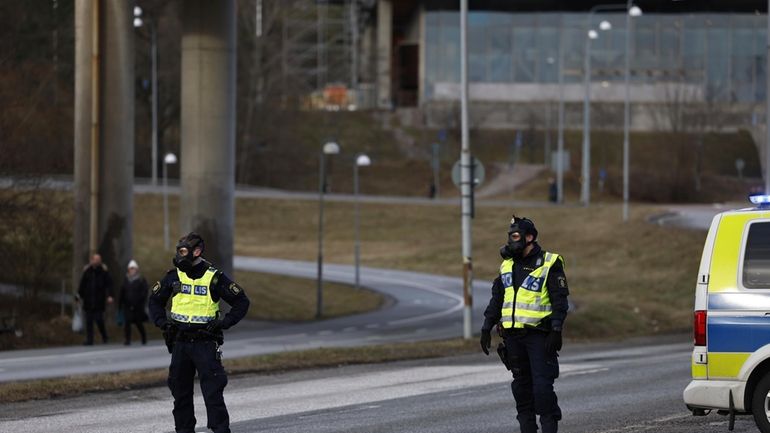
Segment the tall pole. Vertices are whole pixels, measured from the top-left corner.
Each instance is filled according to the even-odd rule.
[[[356,289],[360,288],[360,231],[359,198],[359,166],[358,161],[355,161],[354,166],[354,220],[355,242],[354,246],[355,266],[355,285]]]
[[[591,63],[591,41],[592,39],[590,35],[593,30],[588,30],[588,34],[585,35],[584,80],[584,86],[583,129],[582,167],[581,201],[583,205],[588,206],[590,201],[590,121]],[[590,29],[590,18],[593,14],[589,13],[586,27]]]
[[[552,107],[550,99],[546,104],[545,123],[544,151],[544,164],[547,166],[549,162],[549,158],[551,153],[551,137],[552,127],[551,123],[552,113]]]
[[[351,89],[355,92],[357,92],[358,82],[358,49],[359,33],[358,14],[357,1],[350,1],[350,12],[351,34]],[[355,105],[358,105],[357,101]]]
[[[562,18],[560,22],[559,49],[558,71],[559,87],[558,127],[557,150],[557,164],[556,168],[557,174],[557,203],[563,203],[563,191],[564,169],[563,163],[564,159],[564,124],[565,120],[564,87],[564,75],[563,71],[564,55],[564,23]]]
[[[89,236],[89,250],[91,255],[96,253],[98,238],[98,208],[100,160],[99,151],[100,125],[100,46],[100,0],[92,0],[92,20],[91,29],[92,45],[91,68],[91,132],[90,141],[91,145],[90,188],[90,213]]]
[[[632,0],[628,0],[626,11],[626,32],[627,30],[625,49],[625,90],[624,113],[624,127],[623,150],[623,206],[622,213],[624,222],[628,221],[629,215],[629,172],[630,150],[629,136],[630,124],[630,67],[632,28],[633,21],[631,16]]]
[[[440,143],[433,143],[432,146],[433,184],[435,189],[434,192],[434,198],[438,198],[440,195]]]
[[[169,229],[168,206],[167,175],[168,165],[164,159],[163,168],[163,202],[164,232],[164,249],[168,251],[170,247],[169,243]]]
[[[461,224],[462,230],[463,283],[464,303],[464,319],[463,334],[465,339],[469,339],[473,336],[471,330],[472,312],[472,283],[473,279],[472,268],[471,220],[472,216],[471,202],[472,198],[471,160],[468,125],[468,74],[467,51],[467,32],[468,0],[460,0],[461,8],[460,20],[461,60],[461,169],[462,220]]]
[[[316,317],[318,319],[322,318],[323,304],[323,283],[322,278],[323,256],[323,225],[324,203],[325,177],[325,160],[324,153],[321,151],[319,158],[319,211],[318,234],[318,247],[317,270],[317,294]]]
[[[152,136],[151,140],[152,146],[152,155],[151,159],[152,167],[152,186],[157,185],[158,145],[158,116],[157,63],[157,33],[155,20],[153,16],[149,21],[151,37],[151,98]]]
[[[770,73],[766,73],[766,132],[765,155],[765,194],[770,194]],[[770,0],[768,1],[767,28],[767,61],[767,66],[766,71],[770,71]]]

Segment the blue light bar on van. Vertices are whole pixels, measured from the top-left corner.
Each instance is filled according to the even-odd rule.
[[[761,195],[757,194],[759,195],[750,195],[749,198],[751,202],[752,203],[756,205],[770,205],[770,195]]]

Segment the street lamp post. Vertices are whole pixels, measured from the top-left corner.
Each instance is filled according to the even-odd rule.
[[[627,33],[626,37],[625,58],[625,90],[624,113],[624,130],[623,153],[623,222],[628,221],[629,205],[629,180],[630,148],[629,136],[630,130],[630,66],[632,30],[632,17],[638,17],[642,15],[642,10],[637,6],[633,6],[633,0],[628,0],[626,7],[626,29]]]
[[[557,176],[557,203],[563,203],[563,182],[564,168],[563,164],[564,160],[563,156],[564,150],[564,134],[565,112],[564,89],[564,18],[562,17],[561,22],[559,38],[558,80],[559,86],[558,124],[557,151],[557,162],[556,166]]]
[[[582,160],[582,171],[581,202],[587,207],[590,200],[590,103],[591,63],[590,59],[591,53],[591,41],[598,38],[598,34],[595,30],[591,29],[588,31],[585,43],[584,60],[584,89],[585,87],[583,118],[583,137]]]
[[[632,17],[638,17],[642,15],[642,10],[637,6],[633,6],[633,0],[627,0],[627,4],[596,5],[590,9],[586,20],[586,30],[590,27],[591,19],[594,13],[601,11],[622,10],[626,11],[626,32],[627,30],[625,53],[625,88],[624,121],[623,166],[623,217],[626,222],[628,218],[629,151],[630,108],[630,93],[629,86],[631,41],[632,33]],[[590,89],[589,75],[590,71],[590,40],[599,36],[595,30],[589,29],[586,44],[586,57],[585,61],[586,77],[586,94],[584,104],[583,171],[582,169],[583,182],[581,193],[581,199],[585,205],[589,205],[590,197]],[[600,25],[600,30],[608,30],[612,27],[609,22],[603,21]]]
[[[770,74],[766,73],[765,90],[765,104],[765,175],[765,194],[770,195],[770,90]],[[767,1],[767,29],[764,30],[767,34],[767,50],[765,53],[767,56],[767,63],[766,67],[770,68],[770,0]],[[769,72],[770,69],[764,69]]]
[[[355,287],[360,289],[360,222],[359,199],[359,167],[363,167],[371,165],[371,160],[366,154],[359,154],[356,159],[354,165],[354,202],[355,210],[354,214],[355,238],[354,254],[355,258]]]
[[[134,9],[134,27],[138,28],[143,26],[145,19],[148,23],[151,42],[150,50],[151,68],[151,128],[152,132],[151,143],[151,173],[152,185],[157,185],[157,166],[158,138],[158,117],[157,66],[157,33],[155,19],[149,16],[143,19],[143,11],[138,5]]]
[[[164,158],[163,165],[163,203],[164,225],[164,249],[167,250],[170,248],[169,241],[169,227],[168,208],[167,177],[168,165],[177,163],[177,158],[175,154],[171,153],[167,153]]]
[[[319,155],[319,213],[318,236],[318,249],[317,272],[317,294],[316,317],[318,319],[322,318],[323,306],[323,283],[322,279],[323,257],[323,233],[324,197],[326,186],[326,166],[325,155],[332,155],[340,153],[340,146],[335,142],[331,141],[324,144]]]
[[[590,133],[590,108],[591,86],[591,42],[600,36],[596,30],[589,28],[586,39],[585,45],[584,68],[584,115],[582,162],[582,173],[581,200],[586,207],[590,204],[590,164],[591,158],[590,154],[591,150]],[[611,8],[613,6],[595,6],[589,13],[586,27],[590,27],[592,14],[599,10]],[[609,31],[612,27],[609,21],[604,20],[600,24],[599,28],[603,31]]]
[[[461,81],[461,153],[460,157],[461,165],[461,224],[462,242],[464,306],[463,311],[463,337],[467,340],[472,337],[472,305],[473,283],[472,248],[472,219],[473,215],[472,202],[473,198],[472,171],[473,163],[471,157],[469,137],[469,120],[468,105],[469,101],[467,29],[468,21],[468,0],[460,0],[460,63],[461,69],[460,73]]]

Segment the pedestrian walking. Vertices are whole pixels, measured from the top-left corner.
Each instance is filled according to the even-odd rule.
[[[82,305],[86,323],[86,339],[83,345],[93,345],[93,327],[95,322],[102,337],[102,342],[106,344],[109,340],[105,326],[104,315],[107,304],[113,303],[112,288],[112,280],[110,276],[106,265],[102,263],[102,257],[98,254],[93,254],[88,265],[84,269],[81,278],[78,291],[78,300]]]
[[[148,318],[145,309],[147,305],[149,290],[149,286],[146,280],[139,272],[139,267],[137,262],[132,259],[127,266],[127,272],[120,290],[118,305],[123,314],[124,338],[124,345],[130,345],[131,341],[132,325],[137,327],[139,332],[142,344],[145,345],[147,341],[144,325]]]

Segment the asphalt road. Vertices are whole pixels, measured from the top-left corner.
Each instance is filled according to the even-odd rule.
[[[662,225],[674,226],[698,230],[709,230],[713,217],[719,213],[730,210],[751,207],[750,203],[731,203],[725,204],[715,203],[708,205],[672,205],[668,207],[669,211],[663,214],[651,218],[651,222]]]
[[[458,195],[433,199],[417,196],[409,197],[359,194],[357,198],[352,194],[343,194],[331,192],[325,195],[325,200],[335,202],[351,202],[358,200],[364,203],[386,204],[435,205],[452,205],[459,206],[461,201]],[[238,184],[235,189],[235,197],[240,198],[258,198],[309,201],[318,201],[318,193],[311,191],[296,191],[252,186]],[[7,177],[0,177],[0,188],[39,188],[59,190],[72,190],[73,184],[71,176],[52,176],[44,178],[18,179]],[[513,206],[520,207],[542,207],[557,206],[546,201],[544,193],[544,201],[537,201],[480,199],[476,200],[476,205],[483,207]],[[163,189],[161,185],[152,185],[147,178],[135,179],[134,194],[163,194]],[[178,195],[180,191],[177,179],[169,180],[167,191],[169,195]],[[578,202],[561,206],[579,206]]]
[[[385,294],[389,300],[388,305],[374,312],[307,323],[244,322],[226,333],[225,355],[231,358],[324,347],[347,347],[396,342],[406,342],[462,336],[462,279],[410,272],[369,268],[363,267],[361,273],[361,285]],[[79,346],[45,349],[0,352],[0,382],[58,377],[80,374],[101,373],[166,367],[170,357],[161,342],[154,341],[144,347],[135,345],[127,347],[117,344],[86,347]],[[234,265],[238,269],[302,277],[315,278],[316,263],[242,257],[236,257]],[[477,300],[474,310],[474,329],[480,329],[483,311],[489,297],[491,282],[476,281],[474,285]],[[354,279],[354,267],[345,265],[324,265],[324,280],[351,284]]]
[[[402,432],[419,433],[518,432],[509,384],[510,376],[496,359],[479,354],[449,358],[304,371],[275,375],[232,378],[226,392],[234,432],[309,433],[369,433]],[[704,417],[692,417],[682,404],[682,391],[689,381],[690,345],[688,336],[655,340],[644,344],[566,345],[561,357],[561,376],[556,386],[564,416],[560,431],[572,433],[683,432],[727,432],[727,418],[714,414]],[[0,431],[104,433],[115,432],[173,432],[170,393],[165,387],[144,390],[103,393],[72,398],[4,405],[0,415]],[[757,432],[750,417],[739,417],[735,432]],[[201,399],[197,395],[198,431],[205,431],[205,413]]]

